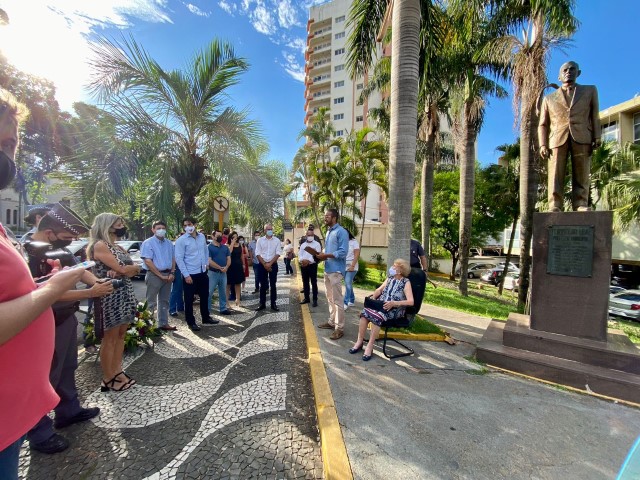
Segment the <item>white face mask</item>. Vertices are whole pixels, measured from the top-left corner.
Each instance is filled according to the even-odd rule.
[[[244,243],[244,240],[240,240],[242,241],[239,241],[240,245],[244,245],[245,241]]]
[[[155,235],[160,238],[164,238],[166,235],[166,230],[164,229],[158,229],[155,231]]]
[[[312,236],[307,236],[307,243],[308,241],[310,243],[314,241],[314,237]]]
[[[183,228],[186,230],[184,231],[188,234],[192,234],[195,231],[195,227],[193,226],[187,226]]]
[[[389,275],[394,276],[398,273],[396,269],[393,266],[389,268]]]

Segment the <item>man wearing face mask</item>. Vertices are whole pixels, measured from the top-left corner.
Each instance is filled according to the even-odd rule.
[[[212,313],[212,297],[216,288],[218,289],[219,305],[220,314],[227,315],[231,313],[227,308],[227,292],[227,271],[231,263],[230,251],[227,245],[222,245],[222,232],[218,231],[214,231],[212,237],[212,244],[208,245],[209,263],[209,269],[208,273],[209,281],[209,292],[208,296],[209,310]]]
[[[260,263],[255,253],[257,242],[260,237],[260,231],[254,231],[254,239],[248,244],[248,248],[252,261],[252,266],[254,273],[255,288],[252,293],[254,294],[259,292],[259,275],[258,277],[259,267]]]
[[[255,253],[259,263],[258,269],[260,288],[260,304],[257,311],[266,309],[266,293],[270,287],[270,296],[271,310],[278,311],[279,309],[276,304],[277,293],[276,286],[278,267],[277,261],[282,254],[282,248],[280,240],[273,235],[273,225],[269,223],[264,225],[265,236],[258,239]]]
[[[27,214],[24,219],[26,223],[34,227],[26,233],[20,240],[21,243],[24,243],[30,239],[37,230],[40,222],[43,217],[50,211],[54,204],[49,203],[43,204],[31,205],[27,207]]]
[[[175,278],[176,269],[175,265],[174,246],[166,237],[166,224],[162,221],[155,221],[152,226],[153,235],[142,243],[141,250],[141,257],[144,261],[147,271],[145,278],[145,282],[147,286],[146,299],[148,306],[151,311],[157,310],[158,325],[161,330],[168,331],[174,331],[177,327],[169,325],[168,314],[172,282]]]
[[[317,252],[321,252],[321,245],[315,239],[313,230],[309,229],[305,238],[305,242],[300,247],[299,254],[300,267],[303,283],[304,298],[301,304],[305,304],[310,303],[310,293],[314,294],[312,306],[316,308],[318,297],[317,274],[318,265],[312,253],[306,250],[306,248],[312,249]]]
[[[46,414],[27,434],[31,449],[48,454],[58,453],[68,448],[69,442],[64,436],[54,432],[53,427],[58,429],[93,418],[99,414],[99,408],[82,408],[79,402],[75,379],[75,372],[78,366],[77,355],[77,320],[75,313],[78,309],[80,300],[105,296],[114,291],[110,282],[99,281],[91,272],[85,271],[81,279],[84,284],[91,285],[90,289],[68,291],[52,306],[55,322],[55,346],[50,375],[50,381],[61,400],[55,408],[55,422]],[[29,254],[29,266],[34,279],[43,275],[43,256],[36,253],[30,246],[49,244],[54,249],[48,253],[60,257],[62,266],[71,266],[74,257],[66,248],[74,238],[87,234],[89,227],[75,212],[61,204],[54,204],[50,211],[39,222],[38,229],[24,246]]]
[[[206,239],[205,235],[197,232],[195,226],[198,222],[193,218],[187,217],[182,221],[185,234],[178,238],[175,245],[175,260],[183,276],[185,315],[186,321],[192,331],[198,331],[202,329],[196,323],[193,311],[194,295],[198,295],[200,299],[200,311],[203,324],[214,324],[219,322],[210,317],[208,306],[206,299],[209,291],[208,272],[209,257]]]

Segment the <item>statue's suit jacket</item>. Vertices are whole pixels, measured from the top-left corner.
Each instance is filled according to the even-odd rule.
[[[570,133],[573,140],[580,144],[590,144],[601,136],[601,129],[599,117],[599,110],[597,88],[592,85],[576,85],[573,99],[570,104],[566,101],[561,88],[548,95],[543,99],[538,128],[540,146],[546,146],[550,148],[556,148],[561,146],[567,141]]]

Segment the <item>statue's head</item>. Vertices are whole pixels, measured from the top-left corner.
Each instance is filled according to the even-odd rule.
[[[581,72],[577,63],[573,61],[569,61],[564,63],[560,68],[559,75],[559,80],[563,83],[574,83]]]

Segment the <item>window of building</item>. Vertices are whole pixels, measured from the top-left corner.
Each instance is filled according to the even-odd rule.
[[[361,114],[360,116],[356,116],[356,122],[363,122],[363,117]]]
[[[336,72],[344,70],[344,64],[340,64],[342,65],[338,65],[334,67],[334,71]]]
[[[345,37],[345,33],[344,31],[342,32],[336,33],[334,37],[336,39],[340,39]]]
[[[11,209],[7,209],[6,212],[6,224],[11,224]]]
[[[18,211],[19,210],[15,209],[13,211],[13,224],[16,225],[18,224]]]
[[[344,119],[344,114],[342,113],[338,114],[334,114],[334,121],[336,120],[340,120]]]
[[[364,84],[360,83],[358,84],[357,84],[356,88],[358,89],[356,90],[360,90],[363,89],[363,85]]]
[[[344,135],[344,130],[336,130],[334,136],[335,137],[339,137]]]
[[[335,98],[333,103],[335,104],[339,104],[344,103],[344,97],[337,97],[339,98]]]
[[[335,18],[335,23],[340,23],[345,21],[345,16],[343,15]]]
[[[335,55],[341,55],[345,53],[345,48],[340,48],[335,50]]]
[[[336,146],[332,147],[333,154],[334,153],[338,153],[340,152],[340,148]]]
[[[635,144],[640,144],[640,113],[636,113],[633,117],[634,129],[634,140],[633,140]]]
[[[601,133],[602,141],[618,141],[618,124],[616,121],[608,123],[602,125],[602,129]]]
[[[344,81],[336,81],[338,82],[334,82],[334,88],[336,88],[343,87],[344,85]]]

